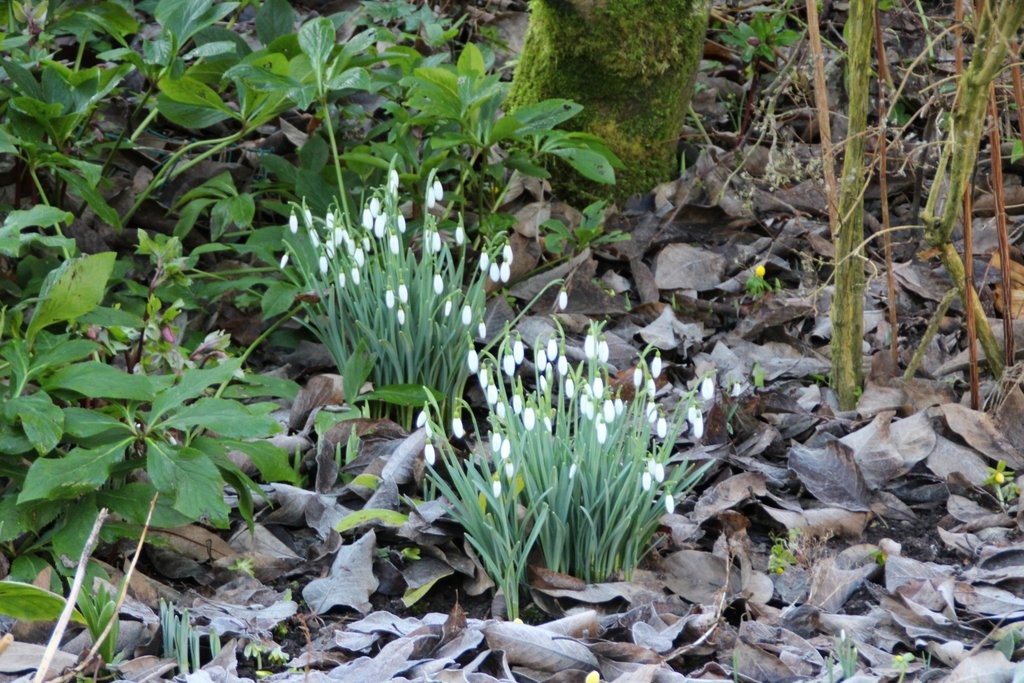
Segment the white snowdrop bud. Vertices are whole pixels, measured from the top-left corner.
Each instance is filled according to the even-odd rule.
[[[326,214],[325,219],[325,224],[328,232],[332,232],[335,227],[336,223],[335,213],[331,212]]]
[[[434,195],[436,201],[441,201],[443,198],[443,187],[440,181],[435,178],[432,184],[433,195]]]
[[[546,429],[549,433],[553,433],[553,424],[552,420],[549,416],[545,416],[543,420]]]
[[[395,297],[394,292],[390,289],[388,289],[385,294],[385,299],[386,307],[390,310],[394,308],[395,304]]]
[[[369,210],[372,217],[376,218],[381,215],[381,203],[377,197],[372,197],[369,204]]]
[[[374,225],[374,217],[369,208],[368,207],[363,210],[362,217],[362,225],[364,230],[368,232],[372,230]]]
[[[311,210],[307,208],[304,208],[303,211],[304,222],[307,227],[312,225],[313,218]]]
[[[480,257],[479,267],[482,272],[488,272],[490,265],[490,258],[487,252],[483,252]]]
[[[668,514],[672,514],[675,509],[675,500],[673,496],[667,496],[665,499],[665,509]]]
[[[652,485],[652,477],[649,471],[644,471],[641,477],[641,486],[643,491],[645,492],[649,491]]]
[[[496,432],[492,432],[490,438],[490,442],[491,448],[494,453],[498,453],[500,451],[503,439],[500,433]]]
[[[502,283],[509,283],[511,275],[510,264],[508,261],[501,264],[499,272],[499,278]]]
[[[657,405],[652,402],[648,402],[645,407],[645,414],[650,424],[654,424],[658,416]]]
[[[730,392],[730,396],[734,398],[739,396],[744,392],[744,387],[742,382],[733,382]]]
[[[294,211],[290,215],[288,221],[289,229],[292,234],[297,234],[298,230],[298,219]]]
[[[456,229],[454,237],[457,246],[462,246],[466,239],[466,233],[464,227],[460,224]]]
[[[442,246],[442,241],[439,233],[433,231],[430,236],[431,249],[433,253],[440,253]]]
[[[399,300],[403,303],[408,303],[409,297],[409,292],[407,286],[403,283],[399,285],[398,294],[399,292]]]
[[[361,268],[365,265],[365,254],[363,250],[358,247],[353,255],[353,257],[357,265]]]
[[[289,253],[285,252],[282,256],[279,263],[279,268],[283,270],[288,264],[290,258]]]
[[[389,250],[392,254],[397,256],[400,251],[400,242],[398,236],[395,234],[390,234],[388,240],[388,246]]]
[[[482,340],[486,338],[487,334],[487,329],[485,321],[481,321],[478,325],[478,338]]]
[[[426,412],[421,410],[418,414],[415,423],[417,428],[423,428],[425,425],[427,420],[427,416]]]
[[[544,373],[548,366],[548,360],[546,352],[544,349],[539,349],[535,355],[535,360],[538,372]]]
[[[602,398],[604,395],[605,388],[603,380],[601,377],[596,377],[593,382],[592,387],[593,396],[598,399]]]
[[[328,264],[328,259],[326,255],[321,255],[319,259],[319,270],[322,276],[327,274],[328,268],[329,262]]]
[[[507,461],[504,466],[505,478],[511,482],[513,478],[515,473],[515,469],[513,461]]]
[[[656,427],[656,431],[658,438],[664,439],[667,433],[667,422],[666,417],[662,416],[658,419]]]
[[[689,405],[687,413],[687,421],[692,423],[700,417],[700,412],[698,408],[693,405]]]
[[[492,493],[495,498],[500,498],[502,491],[502,485],[500,480],[496,479],[497,480],[492,481]]]
[[[593,420],[595,414],[593,402],[586,394],[580,394],[580,412],[589,420]]]
[[[435,294],[439,296],[443,294],[444,288],[444,283],[443,279],[440,274],[436,273],[433,277],[433,290]]]
[[[602,445],[606,442],[607,438],[607,425],[602,421],[596,421],[596,432],[598,443]]]
[[[534,409],[531,407],[527,407],[523,413],[523,424],[527,431],[532,431],[536,423],[536,417]]]
[[[363,250],[367,253],[370,253],[372,250],[372,245],[368,237],[363,237],[361,241]]]
[[[646,384],[646,394],[650,396],[655,396],[657,392],[657,388],[654,379],[649,379]]]
[[[568,477],[571,481],[575,476],[578,468],[576,463],[572,463],[569,470]]]
[[[407,227],[405,216],[401,214],[399,214],[396,219],[396,225],[399,233],[403,235],[406,231]]]
[[[482,391],[486,391],[488,386],[490,385],[490,376],[487,368],[483,367],[477,374],[478,382]]]
[[[517,365],[521,364],[524,360],[525,352],[525,348],[522,340],[518,338],[513,342],[512,353],[513,357]]]
[[[492,282],[497,283],[500,281],[500,265],[496,262],[490,264],[488,275]]]
[[[468,326],[472,323],[472,309],[469,305],[465,305],[462,310],[461,314],[461,318],[463,325]]]
[[[498,401],[498,392],[496,384],[489,384],[487,388],[485,397],[487,402],[490,406],[494,406]]]
[[[446,318],[450,316],[452,312],[453,308],[453,303],[450,299],[445,301],[445,304],[443,314]]]
[[[433,209],[436,203],[436,198],[435,198],[432,185],[428,185],[426,190],[425,201],[425,205],[428,210]]]
[[[606,400],[603,404],[602,409],[603,416],[605,421],[609,423],[614,421],[615,417],[615,411],[614,402],[610,400]]]
[[[714,390],[715,390],[713,381],[709,375],[702,381],[700,390],[702,398],[705,400],[711,400],[714,396]]]
[[[500,449],[499,453],[502,460],[506,460],[510,457],[511,451],[511,443],[509,439],[503,439]]]
[[[337,280],[338,282],[338,287],[341,289],[345,288],[346,284],[346,276],[344,272],[339,272]]]
[[[428,466],[434,466],[436,459],[435,447],[431,444],[426,444],[424,448],[424,457],[426,462]]]
[[[567,398],[572,399],[575,394],[575,384],[572,378],[568,377],[565,381],[565,390]]]
[[[598,345],[598,359],[603,363],[607,363],[609,358],[610,352],[609,346],[606,340],[602,339]]]
[[[546,354],[549,360],[553,362],[558,356],[558,345],[557,340],[553,337],[548,339],[546,347]]]
[[[566,310],[568,303],[568,296],[567,291],[563,290],[559,292],[557,302],[559,310]]]
[[[620,416],[624,412],[625,406],[624,401],[620,398],[616,398],[614,402],[615,410],[615,415]]]
[[[319,235],[315,229],[311,229],[308,234],[311,243],[314,248],[318,250],[321,246]]]
[[[693,438],[698,440],[702,438],[704,431],[704,423],[703,416],[698,412],[698,419],[691,423],[692,430],[692,434]]]
[[[325,242],[324,246],[327,258],[329,259],[333,259],[336,252],[336,248],[333,239]]]
[[[374,220],[373,232],[375,237],[378,239],[382,239],[385,234],[387,226],[387,216],[382,214],[377,216]]]
[[[659,377],[662,371],[662,362],[660,354],[655,356],[650,366],[650,371],[653,379]]]
[[[406,321],[406,314],[404,308],[400,307],[399,308],[396,315],[397,321],[400,326],[404,325]]]
[[[461,439],[465,436],[466,432],[463,423],[459,417],[454,417],[452,421],[452,432],[455,437]]]
[[[512,408],[514,414],[519,415],[523,410],[523,402],[522,397],[518,392],[513,394],[512,401]]]
[[[558,357],[557,365],[557,369],[560,375],[565,375],[568,371],[568,363],[567,358],[563,355]]]
[[[353,267],[350,272],[350,278],[355,286],[360,284],[361,276],[359,269],[355,267]]]
[[[506,243],[503,247],[502,253],[502,257],[505,262],[512,262],[513,258],[513,252],[512,248],[510,244]]]
[[[541,394],[548,394],[549,384],[547,375],[541,375],[538,380],[538,385]]]
[[[467,356],[467,366],[470,373],[475,374],[479,371],[479,357],[477,351],[474,349],[470,349]]]
[[[597,348],[597,340],[593,335],[589,334],[585,337],[584,346],[584,354],[587,359],[592,359],[596,358]]]
[[[633,384],[635,389],[639,389],[643,382],[643,375],[642,371],[639,367],[635,367],[633,374]]]
[[[502,368],[505,374],[510,378],[514,376],[516,366],[514,357],[510,355],[505,355],[502,359]]]
[[[393,195],[397,194],[400,180],[397,171],[393,168],[389,170],[387,186],[388,192]]]
[[[661,463],[655,463],[653,469],[652,473],[655,479],[658,483],[662,483],[665,478],[665,466]]]

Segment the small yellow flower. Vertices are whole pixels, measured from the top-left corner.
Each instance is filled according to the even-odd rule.
[[[764,265],[760,264],[755,267],[754,272],[757,278],[762,278],[765,276],[766,272]]]
[[[585,678],[585,683],[600,683],[600,674],[596,671],[590,671]]]
[[[785,572],[785,568],[780,566],[775,568],[775,573],[780,574],[784,573]]]
[[[993,476],[993,480],[994,480],[996,484],[1001,485],[1005,483],[1005,476],[1003,472],[996,471]]]
[[[513,623],[519,624],[523,624],[524,623],[522,619],[518,617],[513,620]]]

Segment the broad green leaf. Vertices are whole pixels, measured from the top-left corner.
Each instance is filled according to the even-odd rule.
[[[58,224],[67,223],[73,219],[73,215],[69,212],[50,206],[39,204],[28,210],[16,210],[8,213],[0,229],[0,254],[11,257],[19,257],[22,246],[32,239],[27,236],[21,236],[21,231],[28,227],[47,227]]]
[[[105,198],[96,188],[96,184],[90,182],[82,176],[80,169],[70,169],[59,167],[52,168],[68,186],[71,193],[86,202],[89,207],[100,219],[120,232],[123,227],[120,217],[116,210],[108,204]]]
[[[162,93],[157,97],[157,107],[161,115],[177,125],[187,128],[200,129],[208,127],[229,118],[229,114],[214,108],[181,103],[173,100]]]
[[[45,499],[51,500],[73,498],[84,493],[95,490],[106,484],[112,467],[122,459],[129,440],[123,440],[92,449],[76,448],[61,457],[37,459],[30,468],[18,499],[19,504],[34,500]]]
[[[471,76],[481,78],[485,76],[486,72],[486,68],[483,56],[478,47],[473,43],[467,43],[463,49],[459,57],[456,68],[457,72],[460,76]]]
[[[206,454],[193,448],[172,446],[162,441],[147,440],[147,472],[158,491],[171,497],[173,509],[196,521],[205,514],[218,519],[226,517],[228,510],[223,498],[223,480],[217,468]]]
[[[266,441],[221,441],[230,449],[238,450],[247,455],[260,473],[263,480],[267,482],[285,482],[301,486],[301,478],[291,465],[287,451]]]
[[[203,369],[188,369],[182,375],[178,383],[159,392],[152,405],[150,413],[150,422],[155,423],[172,409],[179,408],[187,402],[200,397],[208,388],[230,380],[240,368],[240,361],[236,359],[231,359],[215,367]]]
[[[177,79],[169,78],[161,79],[158,86],[162,94],[174,101],[179,103],[208,108],[232,116],[236,114],[226,105],[215,91],[204,83],[189,76],[183,76]]]
[[[116,418],[94,409],[87,409],[71,406],[63,409],[64,419],[64,430],[68,435],[78,438],[90,438],[109,431],[122,431],[130,432],[130,427]]]
[[[145,524],[152,498],[157,492],[153,484],[142,482],[133,482],[113,490],[100,491],[97,495],[97,503],[128,520],[140,525]],[[169,497],[161,496],[157,500],[150,523],[152,527],[173,528],[186,525],[194,520],[171,508],[172,501]]]
[[[321,84],[323,80],[324,69],[327,65],[332,51],[336,43],[336,31],[334,25],[329,19],[321,17],[307,22],[299,29],[298,36],[299,47],[309,59],[315,75],[317,84]]]
[[[408,521],[408,515],[393,510],[383,509],[364,508],[347,515],[335,525],[335,530],[341,533],[367,523],[374,523],[380,525],[394,527],[400,527]]]
[[[94,492],[84,496],[79,501],[63,506],[62,514],[49,537],[54,555],[70,558],[79,558],[98,515],[98,510]]]
[[[514,110],[513,115],[523,124],[520,133],[524,135],[553,129],[560,124],[578,114],[584,107],[567,99],[548,99],[534,104],[525,106]]]
[[[40,301],[29,324],[26,335],[30,344],[40,330],[54,323],[74,320],[98,306],[103,297],[116,257],[115,252],[103,252],[73,259],[65,262],[46,277],[40,293]]]
[[[402,600],[405,607],[411,607],[428,593],[430,589],[434,587],[438,581],[453,574],[454,570],[450,569],[440,573],[423,584],[417,587],[409,587],[403,595]]]
[[[380,387],[373,391],[359,395],[354,401],[379,401],[393,405],[417,407],[433,401],[439,402],[443,401],[443,395],[439,392],[423,385],[413,384],[396,384]]]
[[[77,361],[98,351],[100,347],[97,343],[87,339],[69,339],[64,335],[51,338],[47,337],[38,341],[35,350],[36,354],[31,366],[30,375],[34,375],[51,367],[60,366]]]
[[[179,49],[200,30],[214,24],[235,10],[238,6],[238,2],[214,2],[210,0],[160,0],[153,13],[158,25],[171,35],[175,42],[175,49]]]
[[[50,391],[64,390],[73,391],[89,398],[107,398],[151,401],[155,394],[155,388],[149,377],[142,375],[132,375],[105,363],[94,361],[89,361],[66,366],[53,373],[43,381],[42,386]]]
[[[292,305],[299,290],[296,286],[289,282],[282,280],[272,282],[265,291],[261,300],[261,309],[262,317],[266,320],[286,312]]]
[[[370,77],[366,69],[362,67],[354,67],[345,70],[327,81],[326,87],[331,90],[339,90],[352,89],[368,91],[371,87]]]
[[[588,149],[578,148],[562,148],[550,151],[551,153],[565,160],[571,167],[590,180],[605,184],[615,184],[614,170],[606,157],[599,153]]]
[[[0,581],[0,613],[21,621],[56,621],[65,608],[66,599],[62,596],[31,584],[11,581]],[[72,619],[81,624],[86,623],[77,608],[72,614]]]
[[[265,0],[260,7],[255,16],[255,25],[257,36],[264,45],[268,45],[275,39],[283,35],[291,34],[296,20],[296,14],[290,3],[286,0]]]
[[[47,455],[57,446],[63,434],[64,417],[60,408],[53,403],[48,394],[42,391],[38,391],[32,394],[15,397],[7,401],[3,406],[3,413],[9,422],[18,422],[26,437],[40,455]]]
[[[267,436],[280,430],[280,426],[275,419],[268,415],[261,415],[254,412],[247,406],[235,401],[209,397],[200,399],[176,412],[164,422],[163,426],[186,430],[196,427],[207,429],[229,438],[257,438]]]

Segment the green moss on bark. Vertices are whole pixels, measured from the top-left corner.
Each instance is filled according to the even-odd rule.
[[[556,178],[556,184],[572,193],[602,194],[618,199],[649,190],[674,174],[677,142],[690,101],[694,75],[703,45],[708,5],[702,0],[531,0],[530,24],[509,97],[510,109],[550,98],[570,98],[585,106],[583,113],[569,122],[569,127],[601,136],[626,165],[617,172],[617,186],[598,189],[592,184],[581,186],[578,179]]]

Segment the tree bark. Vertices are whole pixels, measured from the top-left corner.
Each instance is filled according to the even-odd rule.
[[[688,108],[707,23],[708,3],[702,0],[531,0],[530,23],[508,101],[510,110],[550,98],[569,98],[585,106],[582,113],[567,123],[570,128],[600,136],[625,164],[617,173],[616,187],[598,190],[564,169],[556,169],[555,185],[570,194],[603,194],[620,200],[638,192],[645,192],[677,173],[677,144]]]

